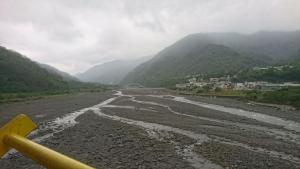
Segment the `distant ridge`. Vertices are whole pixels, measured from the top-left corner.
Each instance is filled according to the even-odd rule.
[[[137,83],[146,86],[155,87],[172,85],[176,83],[177,79],[181,79],[188,75],[197,74],[236,73],[235,72],[255,66],[261,66],[271,64],[277,60],[284,59],[288,59],[298,51],[300,46],[300,31],[284,32],[272,32],[262,31],[250,35],[246,35],[235,33],[200,33],[189,35],[178,41],[161,51],[150,60],[142,64],[136,68],[123,79],[122,84]]]
[[[60,76],[62,77],[64,81],[69,81],[67,82],[74,81],[78,81],[80,80],[75,77],[65,72],[59,70],[51,66],[46,64],[38,63],[41,68],[46,69],[49,73]]]
[[[117,60],[97,65],[89,69],[85,72],[76,75],[81,81],[86,82],[92,82],[104,84],[116,85],[120,83],[126,75],[130,72],[136,67],[147,60],[151,58],[149,57],[144,57],[140,59],[130,60]]]
[[[64,90],[68,89],[68,84],[61,76],[49,73],[48,71],[40,67],[37,63],[32,61],[26,57],[14,51],[5,48],[0,46],[0,87],[1,85],[0,91],[1,93],[20,92],[40,92],[53,91]]]

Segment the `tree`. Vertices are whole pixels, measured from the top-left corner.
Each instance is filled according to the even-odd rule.
[[[222,88],[218,87],[216,87],[215,90],[215,92],[221,92],[222,90]]]

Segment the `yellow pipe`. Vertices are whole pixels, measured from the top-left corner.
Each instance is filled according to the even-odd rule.
[[[75,160],[68,157],[64,155],[50,149],[36,143],[16,134],[10,133],[12,134],[8,134],[4,135],[3,142],[7,145],[15,149],[34,160],[44,166],[51,169],[94,169],[94,168]]]

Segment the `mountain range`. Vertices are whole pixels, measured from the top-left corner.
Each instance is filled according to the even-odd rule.
[[[51,74],[52,74],[62,77],[63,80],[69,82],[76,82],[80,81],[80,80],[73,76],[65,72],[61,71],[56,68],[46,64],[38,63],[38,65],[42,68],[46,70]]]
[[[62,77],[56,74],[49,73],[46,69],[41,68],[39,64],[30,60],[30,59],[14,51],[7,49],[3,47],[0,47],[0,87],[1,85],[0,91],[1,93],[22,92],[38,92],[53,91],[64,90],[68,89],[68,82],[64,81]]]
[[[187,36],[161,51],[150,60],[140,65],[127,75],[122,82],[122,84],[138,83],[144,86],[155,87],[172,85],[181,79],[189,75],[198,74],[221,74],[219,73],[233,74],[241,70],[257,66],[262,66],[276,63],[280,60],[286,60],[298,53],[300,46],[300,31],[284,32],[272,32],[262,31],[250,35],[246,35],[235,33],[204,33],[192,34]]]
[[[300,31],[280,32],[272,32],[263,31],[247,35],[235,33],[202,33],[192,34],[185,37],[159,52],[155,56],[132,60],[118,60],[94,66],[85,72],[79,74],[74,77],[53,67],[33,61],[19,53],[0,46],[0,93],[19,92],[33,92],[67,90],[70,86],[77,87],[83,85],[79,80],[85,82],[93,82],[105,84],[120,84],[124,85],[131,84],[137,84],[148,87],[161,87],[173,85],[192,75],[208,75],[229,74],[233,75],[241,71],[246,70],[255,66],[265,66],[283,63],[289,63],[300,62]]]
[[[117,60],[101,64],[94,66],[86,71],[82,73],[76,75],[77,78],[84,82],[91,82],[105,84],[116,85],[120,83],[126,75],[137,67],[137,66],[151,58],[150,56],[146,56],[148,57],[143,57],[139,59],[125,60]]]

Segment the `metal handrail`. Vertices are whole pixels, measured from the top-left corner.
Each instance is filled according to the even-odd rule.
[[[47,168],[54,169],[94,169],[94,168],[82,163],[67,156],[50,149],[32,141],[25,137],[32,131],[37,128],[36,124],[28,117],[22,113],[9,122],[3,127],[0,130],[0,157],[2,157],[12,148],[13,148]]]

